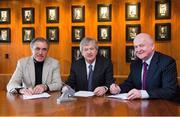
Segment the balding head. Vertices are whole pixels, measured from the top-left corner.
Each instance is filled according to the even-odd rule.
[[[137,35],[134,40],[134,43],[139,40],[143,40],[151,44],[154,44],[152,37],[148,34],[146,33],[141,33]]]
[[[136,56],[141,59],[146,61],[150,56],[151,58],[152,53],[153,55],[154,49],[154,44],[153,40],[149,34],[143,33],[139,33],[141,34],[138,34],[135,38],[133,42],[134,42],[134,45]]]

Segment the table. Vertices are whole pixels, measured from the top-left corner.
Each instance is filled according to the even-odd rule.
[[[77,97],[77,101],[64,102],[60,104],[57,104],[56,100],[59,96],[61,92],[54,92],[50,93],[51,97],[47,98],[30,100],[24,100],[22,99],[22,95],[14,95],[7,93],[4,91],[0,91],[0,116],[10,116],[8,115],[15,116],[26,116],[36,116],[40,115],[45,116],[56,116],[54,115],[70,116],[74,115],[75,116],[91,116],[89,115],[96,116],[94,115],[99,116],[99,115],[104,116],[121,116],[119,115],[128,116],[137,116],[160,115],[158,116],[164,115],[169,116],[180,115],[180,104],[164,100],[135,100],[131,101],[114,99],[105,97],[106,96],[100,97],[95,97],[97,96],[85,98],[81,97]]]

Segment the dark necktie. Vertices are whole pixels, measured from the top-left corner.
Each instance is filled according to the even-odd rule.
[[[146,85],[147,71],[147,67],[148,65],[145,61],[143,64],[143,74],[142,85],[142,89],[145,90],[146,90]]]
[[[92,65],[90,65],[88,66],[89,70],[88,81],[88,91],[92,91],[92,78],[93,74]]]

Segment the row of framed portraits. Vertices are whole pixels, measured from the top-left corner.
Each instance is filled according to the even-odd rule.
[[[155,37],[156,41],[166,41],[171,40],[171,23],[157,23],[159,24],[155,24]],[[111,40],[111,26],[109,25],[98,25],[98,37],[97,37],[99,42],[110,42]],[[127,24],[126,27],[126,42],[131,42],[134,40],[135,36],[141,32],[141,25],[139,24]],[[83,26],[72,26],[72,42],[80,42],[85,35],[85,27]],[[46,38],[51,42],[59,42],[59,27],[46,27]],[[35,36],[35,29],[32,27],[23,27],[22,30],[22,36],[23,42],[30,42]],[[11,33],[10,28],[0,28],[0,42],[10,42]]]
[[[160,1],[155,1],[155,19],[170,19],[171,17],[171,0],[164,0]],[[125,14],[126,20],[139,20],[140,18],[140,2],[136,3],[126,3],[125,6]],[[97,17],[99,22],[104,22],[111,21],[112,8],[112,4],[98,4],[97,7],[98,8]],[[71,8],[72,23],[79,22],[84,22],[85,20],[85,6],[83,5],[74,5]],[[49,23],[59,23],[59,7],[57,6],[52,6],[50,7],[46,7],[46,22]],[[35,22],[35,9],[31,7],[27,8],[22,8],[22,20],[23,24],[31,24]],[[0,8],[0,24],[9,24],[11,19],[11,12],[10,8]]]
[[[126,63],[130,63],[135,60],[136,60],[136,54],[135,56],[134,46],[126,46],[125,54],[127,55],[125,55]],[[111,47],[109,46],[100,46],[98,50],[98,53],[99,55],[104,57],[108,59],[111,59]],[[72,61],[75,61],[81,59],[79,58],[83,58],[82,57],[79,47],[75,46],[77,47],[72,47]]]
[[[171,23],[158,23],[156,24],[155,25],[155,40],[158,41],[167,41],[171,40]],[[137,34],[141,33],[141,25],[139,24],[127,24],[126,27],[126,42],[133,42],[134,39]]]

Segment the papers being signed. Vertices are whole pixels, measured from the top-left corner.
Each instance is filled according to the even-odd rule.
[[[43,98],[47,98],[51,96],[52,95],[50,95],[47,93],[40,93],[42,94],[38,94],[27,96],[28,95],[23,95],[23,99],[26,99],[24,100],[29,99]]]
[[[74,96],[81,97],[87,97],[94,96],[94,92],[86,91],[80,91],[76,92]]]
[[[127,93],[123,93],[121,94],[113,95],[107,96],[111,98],[123,99],[127,99]]]

